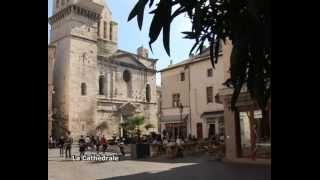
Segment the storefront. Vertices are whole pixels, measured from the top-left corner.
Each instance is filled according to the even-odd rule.
[[[258,163],[269,164],[271,159],[271,119],[270,115],[271,109],[270,103],[265,110],[261,110],[251,98],[249,94],[245,91],[241,93],[236,104],[236,110],[234,111],[231,110],[231,99],[232,91],[229,89],[225,89],[219,93],[219,102],[223,103],[225,108],[224,112],[225,134],[225,144],[226,148],[225,155],[225,160],[230,161],[236,161]]]
[[[182,114],[184,115],[179,116],[181,115],[162,116],[161,119],[160,123],[162,124],[161,127],[162,135],[170,139],[176,139],[176,137],[181,136],[179,137],[186,138],[187,136],[187,126],[188,114]]]
[[[201,114],[201,118],[205,125],[204,132],[204,137],[207,138],[213,138],[223,139],[224,137],[224,111],[213,111],[209,112],[204,112]]]

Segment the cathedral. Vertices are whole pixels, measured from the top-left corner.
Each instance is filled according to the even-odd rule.
[[[113,136],[124,136],[125,132],[122,128],[121,124],[127,121],[128,117],[139,115],[145,117],[144,124],[152,124],[154,128],[148,131],[158,131],[158,125],[156,83],[156,65],[157,59],[148,58],[148,50],[142,47],[138,48],[136,53],[132,53],[117,48],[117,38],[118,24],[112,20],[112,14],[104,0],[53,0],[53,15],[48,19],[51,26],[50,45],[55,47],[53,77],[53,96],[52,125],[50,130],[55,138],[70,132],[73,137],[78,137],[81,135],[93,135],[102,134],[109,138]],[[148,133],[143,124],[141,127],[144,133]]]

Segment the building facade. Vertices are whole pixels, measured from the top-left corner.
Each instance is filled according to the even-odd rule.
[[[214,70],[213,68],[210,59],[209,49],[205,49],[203,53],[176,64],[168,66],[167,68],[161,70],[161,93],[162,97],[161,116],[161,129],[167,131],[169,135],[175,136],[180,133],[181,136],[191,135],[201,139],[216,136],[224,136],[224,108],[222,104],[215,102],[215,98],[224,81],[224,64],[221,62],[228,60],[228,57],[222,53],[220,55],[220,59]]]
[[[50,44],[56,45],[56,50],[54,74],[54,79],[55,93],[53,99],[53,106],[55,114],[54,133],[56,136],[70,132],[76,137],[83,135],[105,134],[109,139],[112,135],[121,136],[125,136],[124,132],[120,125],[125,122],[129,116],[142,115],[145,117],[145,123],[150,123],[157,127],[158,118],[157,113],[156,80],[156,59],[152,59],[148,57],[148,51],[142,47],[138,48],[136,54],[128,52],[118,49],[117,40],[118,24],[112,20],[112,13],[106,4],[101,0],[75,0],[65,1],[53,0],[53,16],[48,19],[51,25],[51,34]]]
[[[48,48],[48,140],[52,133],[52,114],[53,116],[52,107],[52,97],[54,88],[53,87],[53,72],[54,64],[55,50],[55,46],[53,46],[49,45]]]

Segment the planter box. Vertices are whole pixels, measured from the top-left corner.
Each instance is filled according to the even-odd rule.
[[[131,154],[132,158],[136,159],[140,159],[150,157],[150,145],[148,144],[131,144]]]

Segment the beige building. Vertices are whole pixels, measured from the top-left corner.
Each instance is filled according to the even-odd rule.
[[[49,45],[48,48],[48,140],[52,133],[52,104],[53,86],[53,72],[54,64],[55,50],[55,46]]]
[[[218,64],[216,64],[216,69],[213,70],[209,55],[209,49],[205,49],[203,53],[176,64],[170,65],[166,68],[161,70],[161,94],[162,98],[161,115],[161,128],[162,130],[166,129],[170,135],[176,136],[178,132],[182,137],[190,134],[199,138],[207,138],[216,135],[223,135],[224,131],[223,125],[224,113],[224,109],[223,105],[215,102],[215,98],[224,81],[224,65],[223,61],[230,59],[227,55],[222,53]],[[183,107],[181,109],[180,103]]]
[[[152,123],[157,128],[158,121],[157,112],[156,79],[156,59],[152,59],[148,57],[148,51],[142,47],[137,49],[137,54],[118,49],[117,42],[117,38],[118,24],[112,20],[112,13],[106,4],[101,0],[75,0],[65,1],[53,0],[53,16],[48,19],[51,25],[51,35],[50,43],[56,46],[54,77],[55,92],[53,101],[56,123],[53,124],[55,137],[69,131],[76,137],[83,135],[104,134],[109,138],[114,135],[121,136],[126,135],[120,124],[126,121],[127,117],[135,115],[143,115],[145,118],[145,123]]]

